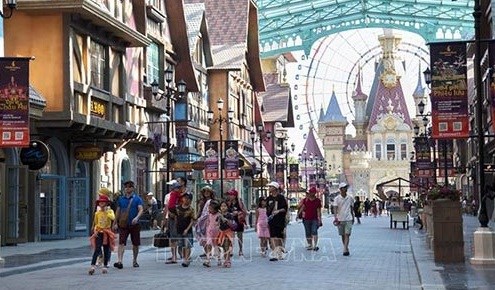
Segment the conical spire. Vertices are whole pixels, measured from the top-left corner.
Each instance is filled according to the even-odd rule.
[[[320,117],[319,123],[320,122],[330,122],[334,121],[341,122],[347,122],[347,120],[343,115],[339,106],[335,92],[335,90],[333,90],[331,98],[325,114],[322,120]]]
[[[368,97],[367,95],[363,93],[361,85],[361,77],[362,79],[361,72],[361,68],[360,66],[358,70],[358,74],[357,79],[358,77],[356,88],[352,96],[353,100],[356,101],[366,101]]]
[[[425,88],[422,85],[422,81],[421,74],[422,76],[421,67],[421,63],[419,63],[418,70],[418,78],[417,85],[413,94],[413,96],[416,100],[418,98],[423,100],[425,92]]]
[[[320,111],[318,123],[322,122],[324,121],[325,113],[323,107],[323,105],[320,109]]]

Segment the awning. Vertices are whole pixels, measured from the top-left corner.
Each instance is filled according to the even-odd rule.
[[[240,168],[243,169],[247,170],[258,169],[258,171],[261,167],[261,165],[259,161],[255,158],[246,154],[246,153],[239,152],[240,160],[244,161],[244,165]]]

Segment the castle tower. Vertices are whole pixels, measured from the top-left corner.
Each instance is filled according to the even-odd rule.
[[[365,139],[366,137],[365,133],[366,119],[366,103],[368,96],[362,92],[361,83],[361,69],[359,69],[357,79],[358,77],[356,88],[352,96],[354,102],[355,114],[355,119],[353,120],[353,124],[356,130],[356,139]]]
[[[319,120],[318,124],[319,126],[319,135],[323,143],[324,158],[329,166],[329,176],[334,177],[343,173],[344,164],[343,157],[343,151],[345,140],[345,129],[348,124],[347,118],[343,116],[334,91],[333,92],[329,104],[325,113]],[[338,178],[332,181],[337,182]]]

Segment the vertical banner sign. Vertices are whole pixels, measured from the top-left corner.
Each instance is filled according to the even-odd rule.
[[[284,189],[285,185],[284,179],[285,171],[285,165],[281,163],[277,164],[276,163],[275,172],[275,181],[278,182],[282,189]]]
[[[469,123],[468,106],[467,83],[466,54],[466,43],[439,43],[437,44],[430,44],[430,63],[432,67],[431,74],[432,130],[432,137],[441,139],[464,138],[469,138]]]
[[[298,164],[290,164],[289,167],[289,185],[291,190],[298,190],[299,188],[299,173]]]
[[[206,141],[204,142],[205,146],[205,155],[206,153],[205,163],[204,178],[207,180],[214,180],[219,179],[219,166],[218,141]]]
[[[491,99],[491,109],[492,127],[495,132],[495,79],[495,73],[491,72],[490,79],[490,87],[489,91]],[[494,68],[495,66],[495,43],[490,43],[489,52],[489,64],[490,68]]]
[[[29,58],[0,58],[0,147],[27,147],[30,145],[29,126]]]
[[[239,160],[238,145],[238,141],[227,141],[224,146],[225,150],[224,154],[225,158],[225,179],[229,180],[234,179],[238,179],[239,177]]]
[[[455,173],[453,169],[453,140],[438,140],[438,147],[436,148],[439,148],[438,165],[439,177],[445,177],[445,168],[447,168],[447,176],[451,176]]]

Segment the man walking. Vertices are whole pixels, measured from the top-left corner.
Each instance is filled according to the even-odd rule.
[[[117,204],[116,218],[114,224],[114,229],[118,228],[119,232],[118,261],[113,266],[119,269],[123,268],[122,262],[125,248],[128,237],[130,235],[132,244],[133,256],[133,267],[138,267],[137,258],[139,252],[140,240],[140,227],[139,220],[143,212],[143,200],[134,192],[134,182],[130,181],[126,181],[124,184],[124,194],[118,199]]]
[[[347,195],[348,184],[344,182],[339,184],[340,195],[337,196],[334,201],[335,214],[334,215],[334,224],[337,225],[339,233],[342,239],[343,247],[343,256],[350,256],[349,247],[349,241],[354,221],[354,215],[353,206],[355,201],[353,197]]]
[[[277,182],[273,181],[267,185],[270,194],[267,198],[267,213],[269,226],[270,236],[270,241],[272,252],[272,257],[269,261],[277,261],[283,258],[282,256],[283,252],[283,248],[284,230],[286,226],[286,214],[288,210],[288,205],[285,197],[279,193],[280,186]]]

